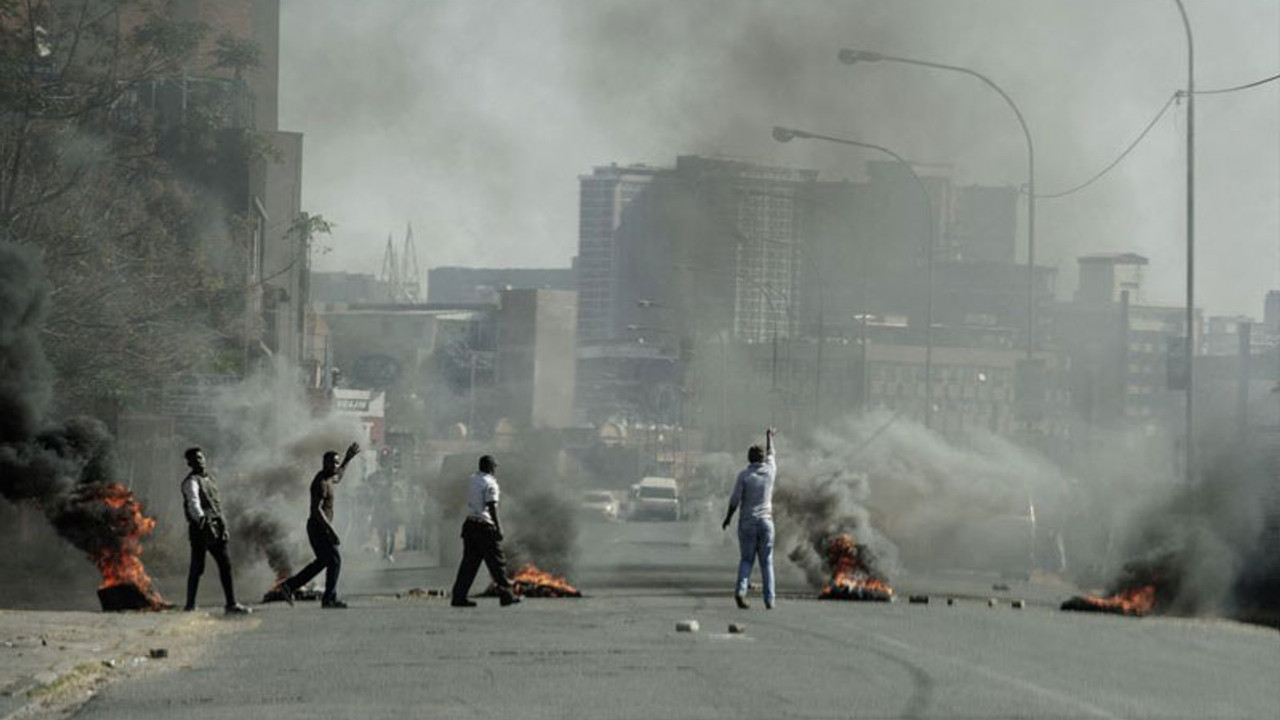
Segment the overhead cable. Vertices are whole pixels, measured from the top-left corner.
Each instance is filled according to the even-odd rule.
[[[1125,150],[1101,170],[1086,181],[1066,190],[1052,193],[1037,193],[1036,198],[1049,199],[1058,198],[1073,194],[1084,189],[1101,179],[1120,163],[1147,135],[1164,115],[1177,99],[1181,96],[1181,91],[1171,95],[1155,116]]]
[[[1086,181],[1066,190],[1053,193],[1037,193],[1035,197],[1043,199],[1053,199],[1073,194],[1086,188],[1101,179],[1119,164],[1149,133],[1168,110],[1173,103],[1187,94],[1185,90],[1179,90],[1174,93],[1155,116],[1127,148],[1101,170]],[[1193,91],[1197,95],[1222,94],[1236,92],[1253,88],[1272,82],[1280,80],[1280,73],[1253,82],[1233,87],[1208,90],[1201,90]]]
[[[1195,95],[1216,94],[1220,94],[1234,92],[1254,88],[1280,79],[1280,74],[1278,74],[1242,85],[1228,88],[1209,90],[1198,90],[1194,91]]]

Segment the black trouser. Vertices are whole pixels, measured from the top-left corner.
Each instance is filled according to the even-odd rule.
[[[333,542],[328,527],[319,521],[309,518],[306,527],[310,544],[317,558],[292,577],[285,581],[285,585],[291,590],[296,590],[304,586],[322,570],[326,571],[325,589],[321,600],[328,603],[336,599],[336,587],[341,567],[341,558],[337,545]]]
[[[210,542],[203,531],[194,523],[189,523],[189,538],[191,549],[191,555],[188,578],[186,608],[195,608],[199,582],[205,568],[205,553],[212,555],[218,568],[227,607],[236,603],[233,583],[231,565],[227,550],[227,543],[223,541]]]
[[[463,525],[461,536],[464,542],[463,556],[458,571],[452,593],[453,602],[465,601],[473,583],[481,562],[485,563],[501,598],[507,601],[511,600],[512,594],[506,571],[505,557],[498,539],[496,528],[488,523],[468,519]]]

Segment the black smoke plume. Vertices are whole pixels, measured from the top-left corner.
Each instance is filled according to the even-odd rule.
[[[0,241],[0,493],[9,502],[30,504],[40,509],[61,537],[98,563],[105,555],[117,556],[133,552],[128,544],[136,543],[138,527],[132,506],[105,503],[103,489],[116,481],[113,441],[103,423],[91,417],[76,417],[60,421],[49,416],[53,397],[53,372],[45,356],[40,337],[50,290],[37,257],[30,249]]]

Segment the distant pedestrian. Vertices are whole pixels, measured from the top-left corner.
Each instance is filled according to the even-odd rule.
[[[383,468],[372,474],[366,482],[372,493],[372,524],[374,528],[376,546],[383,559],[389,563],[395,563],[394,554],[401,500],[398,496],[398,487],[391,469]]]
[[[503,607],[520,602],[520,598],[513,594],[506,572],[505,558],[501,545],[503,538],[497,510],[500,492],[495,475],[498,465],[492,456],[484,455],[479,459],[478,470],[469,480],[467,499],[468,514],[463,524],[461,536],[464,544],[463,555],[453,587],[451,604],[456,607],[473,607],[477,604],[467,598],[481,562],[486,564]]]
[[[766,429],[766,445],[764,449],[752,444],[748,451],[749,465],[738,474],[721,529],[726,529],[740,504],[742,508],[738,529],[740,552],[740,562],[734,598],[738,608],[749,608],[745,598],[754,561],[759,559],[763,585],[763,596],[766,609],[772,609],[775,601],[775,583],[773,562],[774,530],[772,515],[772,499],[776,475],[776,462],[773,444],[774,429]]]
[[[323,569],[326,573],[325,588],[320,604],[324,608],[346,608],[347,604],[336,597],[336,587],[341,567],[341,557],[338,549],[340,539],[332,524],[334,513],[334,486],[342,481],[347,465],[360,451],[359,443],[351,443],[340,464],[337,451],[328,451],[323,456],[323,468],[313,479],[310,489],[310,509],[306,527],[309,541],[316,558],[295,575],[281,583],[280,589],[286,601],[293,605],[293,593],[312,579]]]
[[[202,449],[193,447],[184,452],[190,471],[181,484],[185,515],[188,522],[188,534],[191,550],[185,611],[195,610],[199,583],[205,567],[205,554],[212,555],[217,565],[225,600],[225,613],[230,614],[249,614],[251,610],[235,600],[231,565],[227,549],[229,534],[220,503],[218,488],[206,469],[206,459]]]

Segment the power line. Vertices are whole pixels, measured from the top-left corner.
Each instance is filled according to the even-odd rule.
[[[1198,90],[1193,93],[1199,95],[1229,93],[1257,87],[1273,81],[1280,80],[1280,74],[1278,74],[1239,86],[1212,90]]]
[[[1085,181],[1066,190],[1053,193],[1037,193],[1036,198],[1049,199],[1060,198],[1080,191],[1095,183],[1117,166],[1149,133],[1168,110],[1173,103],[1187,94],[1185,90],[1175,91],[1154,117],[1124,151],[1097,173]],[[1236,92],[1257,87],[1280,79],[1280,73],[1238,86],[1209,90],[1201,90],[1193,91],[1197,95],[1222,94]]]
[[[1127,148],[1101,170],[1084,182],[1063,191],[1052,193],[1037,193],[1036,197],[1047,199],[1059,198],[1076,193],[1095,183],[1107,174],[1135,149],[1140,142],[1145,138],[1176,100],[1180,98],[1182,93],[1180,91],[1172,94],[1155,116]]]

